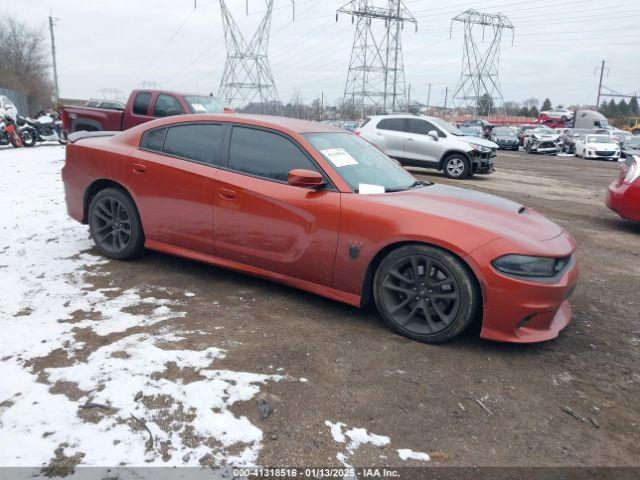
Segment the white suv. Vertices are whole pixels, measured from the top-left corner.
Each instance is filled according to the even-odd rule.
[[[494,159],[498,145],[493,142],[476,137],[467,136],[458,129],[444,120],[433,117],[405,114],[407,115],[387,115],[370,117],[355,133],[376,146],[386,154],[398,160],[402,165],[437,169],[442,171],[449,178],[462,179],[473,174],[488,174],[494,171]]]
[[[18,113],[17,109],[8,97],[0,94],[0,116],[8,115],[15,119]]]

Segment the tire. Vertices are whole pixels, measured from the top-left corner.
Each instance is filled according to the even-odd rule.
[[[567,122],[567,118],[564,114],[561,118],[562,122],[566,122],[565,123]]]
[[[450,154],[445,160],[442,165],[442,170],[444,174],[447,178],[456,179],[463,179],[469,176],[470,172],[469,160],[462,155],[458,154]]]
[[[125,191],[115,188],[108,188],[98,192],[92,200],[89,207],[88,216],[91,236],[97,248],[101,254],[109,258],[120,260],[132,259],[141,255],[144,251],[144,234],[138,211],[131,197]]]
[[[450,340],[464,332],[476,319],[481,303],[481,297],[474,277],[467,267],[456,257],[447,251],[431,246],[419,244],[412,244],[395,249],[385,257],[378,267],[374,279],[374,299],[379,312],[386,325],[395,332],[406,337],[426,343],[440,343]]]
[[[37,141],[36,135],[33,131],[29,129],[24,129],[20,134],[23,142],[23,146],[28,147],[32,147],[36,145]]]
[[[531,147],[529,143],[527,143],[525,147],[525,150],[527,154],[532,154],[532,152]]]

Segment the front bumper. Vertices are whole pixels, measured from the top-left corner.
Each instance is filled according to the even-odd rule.
[[[531,343],[549,340],[557,337],[562,329],[568,325],[571,319],[571,307],[568,299],[572,294],[577,284],[579,276],[579,268],[574,256],[571,263],[558,276],[551,279],[538,280],[507,276],[491,267],[483,269],[483,320],[481,334],[482,338],[503,342],[522,343]],[[574,254],[575,242],[568,234],[564,233],[554,239],[544,242],[549,248],[545,249],[548,255],[561,257]],[[505,253],[503,241],[499,240],[482,248],[479,255],[489,262]]]
[[[640,222],[640,184],[636,185],[637,181],[632,184],[619,183],[615,181],[609,186],[605,201],[607,207],[618,214],[621,218]]]
[[[585,158],[588,159],[596,159],[613,160],[617,161],[620,157],[620,152],[604,153],[589,151],[588,150],[585,154]]]
[[[477,174],[489,174],[495,172],[494,159],[497,155],[495,151],[487,152],[482,152],[476,151],[475,154],[470,155],[472,163],[472,173]]]
[[[542,154],[557,154],[560,150],[558,146],[554,144],[538,143],[532,142],[531,147],[531,152],[536,152]]]

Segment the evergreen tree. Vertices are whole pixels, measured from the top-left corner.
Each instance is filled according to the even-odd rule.
[[[537,118],[539,117],[540,113],[538,109],[534,106],[530,109],[530,116]]]
[[[638,99],[635,95],[634,97],[632,97],[628,105],[629,115],[632,116],[636,117],[640,114],[639,110]]]
[[[629,110],[628,105],[624,99],[622,99],[619,103],[617,107],[620,116],[626,117],[629,113]]]
[[[608,118],[614,118],[618,116],[618,108],[616,104],[614,99],[611,99],[607,105],[606,107],[606,111],[605,116]]]
[[[552,104],[549,98],[546,98],[543,103],[541,107],[541,111],[547,111],[552,109]]]

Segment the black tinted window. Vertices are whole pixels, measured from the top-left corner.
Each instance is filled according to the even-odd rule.
[[[297,169],[317,170],[310,161],[294,143],[282,136],[277,134],[255,129],[239,127],[234,127],[231,140],[230,151],[230,168],[237,171],[277,180],[286,181],[290,170]]]
[[[220,165],[220,157],[221,145],[223,141],[224,129],[223,125],[210,125],[200,124],[198,125],[182,125],[169,128],[166,137],[164,144],[163,152],[167,154],[181,157],[201,162]]]
[[[88,107],[96,107],[98,106],[98,102],[89,102],[85,105]]]
[[[161,152],[163,147],[166,132],[167,128],[163,128],[145,132],[141,140],[140,148],[155,151]]]
[[[408,119],[408,126],[407,131],[411,133],[427,135],[431,131],[435,131],[439,133],[439,131],[434,125],[427,121],[419,119]]]
[[[135,99],[133,109],[133,113],[139,115],[147,115],[151,98],[151,94],[147,92],[138,93]]]
[[[160,94],[157,98],[155,106],[153,115],[157,117],[161,117],[175,115],[179,115],[184,113],[182,107],[179,102],[176,98],[170,95]]]
[[[377,128],[385,130],[398,131],[405,131],[405,120],[401,118],[388,118],[382,120],[378,123]]]

